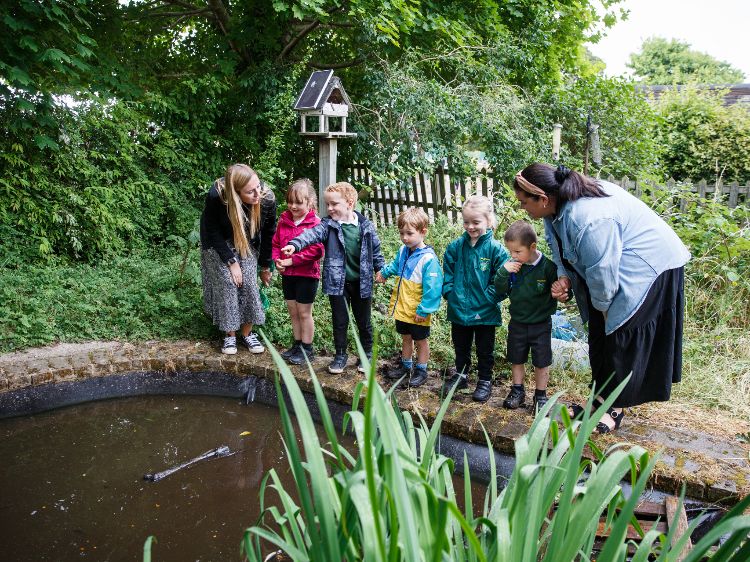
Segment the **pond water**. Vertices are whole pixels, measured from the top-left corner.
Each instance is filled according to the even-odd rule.
[[[4,561],[141,560],[143,543],[150,534],[158,539],[152,550],[155,561],[167,562],[240,560],[239,545],[245,528],[254,524],[259,514],[258,487],[269,468],[275,468],[286,483],[292,483],[280,435],[280,418],[276,408],[224,398],[200,396],[146,396],[94,402],[26,417],[0,420],[0,550]],[[142,476],[169,468],[225,444],[237,455],[203,461],[157,482],[146,482]],[[475,504],[481,505],[484,487],[473,484]],[[322,443],[327,441],[319,428]]]
[[[286,479],[287,465],[280,435],[280,420],[277,409],[225,398],[152,396],[101,401],[21,418],[0,421],[0,524],[3,559],[16,561],[71,560],[141,560],[144,539],[155,534],[154,559],[160,561],[239,560],[239,545],[244,529],[254,523],[259,514],[258,489],[264,474],[274,466]],[[239,452],[233,456],[204,461],[158,482],[145,482],[142,476],[169,468],[224,444]]]

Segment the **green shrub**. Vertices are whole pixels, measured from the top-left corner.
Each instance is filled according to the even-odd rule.
[[[721,179],[725,183],[733,181],[750,182],[750,112],[740,104],[728,107],[723,105],[723,91],[713,91],[700,90],[694,86],[686,86],[679,90],[675,89],[665,92],[655,105],[659,117],[655,138],[660,147],[662,174],[680,181],[697,180],[717,181]]]

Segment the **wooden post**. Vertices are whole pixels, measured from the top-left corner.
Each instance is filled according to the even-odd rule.
[[[442,166],[438,166],[435,171],[434,180],[432,187],[433,203],[435,215],[435,219],[442,211],[442,214],[447,214],[444,204],[442,193],[443,193],[442,187],[443,181],[443,170]]]
[[[685,510],[684,505],[680,505],[678,499],[673,496],[668,496],[665,498],[666,518],[667,524],[670,529],[674,528],[674,532],[672,538],[672,545],[688,530],[688,523]],[[684,560],[692,549],[692,544],[689,538],[688,540],[680,553],[677,553],[676,561],[680,561]]]
[[[327,214],[324,196],[326,187],[336,182],[337,154],[337,140],[334,138],[319,138],[319,145],[319,212],[323,217]]]

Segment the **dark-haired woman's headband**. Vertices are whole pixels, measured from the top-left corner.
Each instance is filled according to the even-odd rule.
[[[537,196],[542,196],[546,194],[542,189],[536,186],[527,180],[523,177],[520,171],[515,175],[515,180],[517,185],[524,191],[532,195]]]

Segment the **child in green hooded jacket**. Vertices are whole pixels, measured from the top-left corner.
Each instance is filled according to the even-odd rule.
[[[493,236],[496,220],[491,199],[476,194],[467,199],[462,210],[463,222],[465,231],[463,235],[449,244],[445,251],[443,263],[444,273],[443,294],[448,304],[448,319],[451,323],[451,334],[456,356],[456,374],[445,381],[444,391],[454,387],[461,389],[468,387],[468,373],[471,367],[472,344],[476,345],[478,376],[478,382],[472,398],[480,402],[486,402],[491,396],[496,327],[502,323],[499,301],[493,282],[496,273],[509,258],[508,252]]]

